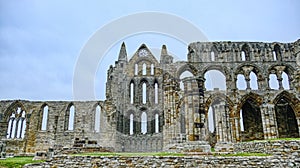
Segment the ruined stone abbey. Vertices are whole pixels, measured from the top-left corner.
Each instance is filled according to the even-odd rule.
[[[118,60],[107,71],[106,100],[92,101],[44,101],[6,100],[0,101],[0,125],[1,141],[6,144],[6,153],[23,154],[30,154],[57,148],[64,148],[89,147],[106,149],[112,151],[139,152],[178,150],[191,148],[191,152],[198,147],[204,151],[211,146],[216,148],[245,141],[291,137],[300,137],[300,40],[291,43],[235,42],[199,42],[191,43],[188,47],[187,61],[173,61],[173,57],[168,54],[166,46],[162,46],[160,60],[156,59],[149,48],[143,43],[129,60],[124,42],[120,50]],[[214,83],[220,81],[224,84],[225,88],[214,88],[208,87],[208,82]],[[222,77],[218,79],[209,80],[208,72],[220,73]]]

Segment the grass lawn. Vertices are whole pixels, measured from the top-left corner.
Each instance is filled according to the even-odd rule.
[[[31,163],[44,162],[41,160],[35,161],[31,160],[34,158],[32,157],[11,157],[13,158],[8,158],[1,160],[0,161],[0,168],[20,168],[26,164]]]
[[[250,153],[242,152],[240,153],[235,153],[221,154],[216,154],[213,156],[224,156],[222,157],[231,156],[240,156],[244,157],[253,156],[263,157],[268,156],[272,156],[272,155],[264,153]]]
[[[84,153],[74,154],[71,156],[122,156],[127,157],[144,156],[184,156],[184,154],[180,153],[174,153],[162,152],[158,152],[142,153],[121,153],[105,152],[97,152],[93,153]]]
[[[289,141],[298,140],[296,141],[300,140],[300,138],[276,138],[274,139],[269,139],[263,140],[259,140],[245,141],[246,142],[265,142],[280,141]]]

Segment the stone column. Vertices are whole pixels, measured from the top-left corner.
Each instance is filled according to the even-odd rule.
[[[277,78],[279,85],[279,89],[282,90],[283,90],[282,79],[282,74],[286,67],[284,66],[277,66],[274,68],[278,71],[276,71]]]
[[[277,130],[275,120],[275,109],[273,104],[265,103],[264,102],[261,107],[263,127],[264,137],[264,139],[270,139],[277,138]]]
[[[216,126],[216,132],[217,142],[223,142],[224,132],[223,134],[222,127],[223,129],[222,113],[220,109],[221,109],[220,106],[220,104],[216,104],[215,106],[214,104],[214,111],[215,109],[214,113],[216,114],[215,120],[218,121],[215,123],[218,123],[214,126]]]
[[[269,127],[268,112],[265,102],[260,108],[261,110],[261,114],[263,126],[264,139],[269,139],[270,134],[269,133],[270,125]]]
[[[6,143],[2,141],[0,141],[0,159],[5,159],[6,157]]]
[[[245,89],[249,90],[251,89],[250,86],[250,74],[253,69],[253,67],[249,66],[246,66],[242,67],[242,68],[244,72],[245,79],[247,84],[247,88]]]
[[[205,140],[206,135],[205,126],[204,128],[205,118],[205,108],[204,95],[205,87],[204,82],[205,84],[205,78],[201,77],[199,77],[195,80],[197,80],[198,86],[199,103],[199,107],[200,121],[199,125],[201,133],[200,136],[200,140]]]
[[[239,126],[239,119],[238,117],[234,117],[233,119],[232,117],[232,141],[235,142],[239,141],[239,128],[238,130]]]
[[[196,128],[194,131],[195,125],[195,119],[197,120],[195,117],[194,100],[196,95],[194,95],[193,90],[193,83],[194,78],[192,77],[188,77],[183,79],[184,87],[184,94],[185,92],[184,99],[185,106],[186,128],[187,140],[190,141],[194,141],[196,137],[195,136],[195,132]],[[198,137],[199,139],[199,134]]]
[[[165,79],[164,84],[164,101],[163,105],[164,117],[164,122],[165,124],[163,129],[164,142],[164,146],[169,145],[175,135],[174,124],[175,109],[176,101],[175,103],[176,98],[174,97],[176,94],[175,85],[176,87],[175,82],[173,79],[169,78],[170,79]]]
[[[298,126],[299,135],[300,137],[300,117],[296,117],[297,122]]]
[[[231,131],[232,133],[231,129],[232,131],[231,127],[232,129],[232,124],[229,113],[229,107],[227,103],[225,101],[225,105],[224,107],[225,111],[226,123],[226,133],[227,137],[226,141],[228,142],[232,142],[232,135]]]
[[[134,122],[133,126],[134,130],[134,134],[140,134],[141,132],[141,115],[134,115],[134,120],[133,124]]]
[[[240,132],[241,131],[240,126],[240,111],[237,111],[237,105],[234,105],[233,110],[235,111],[234,124],[233,129],[232,129],[235,141],[241,141],[241,137]]]
[[[279,137],[278,130],[276,122],[275,106],[274,104],[268,104],[267,107],[268,107],[268,111],[270,124],[270,138],[275,139],[273,138],[277,138]]]
[[[148,112],[147,115],[147,134],[150,134],[155,133],[155,124],[154,126],[155,122],[155,119],[151,112]]]
[[[215,150],[221,152],[229,151],[233,151],[233,147],[231,137],[231,126],[229,117],[228,113],[228,109],[227,105],[224,101],[214,106],[217,110],[217,113],[216,113],[219,118],[217,119],[218,125],[217,123],[217,128],[218,132],[217,133],[217,138],[219,135],[219,139],[217,139],[217,142],[215,146]]]

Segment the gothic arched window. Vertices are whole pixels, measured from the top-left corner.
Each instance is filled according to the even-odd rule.
[[[47,105],[46,104],[43,108],[42,119],[41,130],[43,131],[47,130],[48,116],[48,111],[49,109]]]
[[[64,126],[65,130],[71,131],[74,130],[75,113],[75,109],[74,105],[71,105],[67,110],[65,113],[65,128]]]
[[[142,134],[146,134],[147,132],[147,116],[146,112],[143,112],[141,116],[141,132]]]
[[[101,113],[101,107],[98,105],[97,104],[95,111],[95,123],[93,124],[95,124],[94,128],[95,132],[98,132],[96,133],[100,132],[100,127]]]
[[[147,66],[144,62],[143,67],[142,75],[146,75],[147,73]]]
[[[8,121],[7,136],[8,139],[20,138],[24,138],[26,129],[26,113],[21,107],[17,107],[16,111],[12,112],[12,113]]]
[[[134,134],[134,115],[132,114],[130,114],[130,121],[129,125],[130,131],[129,129],[129,134],[132,135]]]
[[[156,81],[155,83],[155,94],[154,92],[155,96],[155,104],[158,104],[158,85]]]
[[[146,83],[143,83],[142,86],[142,103],[145,104],[146,104],[147,100],[147,87]]]
[[[134,84],[132,81],[130,84],[130,94],[129,92],[130,96],[130,104],[133,104],[134,102]]]

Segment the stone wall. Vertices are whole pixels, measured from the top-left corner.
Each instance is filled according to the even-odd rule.
[[[161,167],[206,167],[210,168],[217,167],[253,167],[262,167],[266,168],[271,167],[300,167],[300,158],[281,158],[277,156],[255,157],[257,156],[249,157],[224,157],[220,156],[216,157],[212,156],[191,156],[179,157],[173,156],[161,157],[157,156],[139,157],[107,157],[79,156],[57,156],[46,162],[28,165],[23,167],[28,168],[36,167],[35,168],[49,167],[62,168],[87,168],[94,167],[92,168],[101,167]]]
[[[222,156],[220,152],[213,155],[209,152],[205,153],[193,153],[189,153],[185,156],[161,156],[131,157],[119,156],[121,157],[113,156],[109,157],[105,156],[76,156],[58,155],[53,157],[45,162],[26,166],[24,167],[44,167],[42,166],[59,167],[300,167],[300,140],[285,141],[281,141],[276,141],[247,142],[232,144],[234,148],[234,153],[261,153],[270,154],[270,156]]]
[[[2,141],[6,143],[6,153],[16,155],[33,154],[38,151],[48,151],[49,148],[53,148],[56,146],[60,146],[68,148],[73,147],[76,142],[76,139],[88,139],[96,142],[98,148],[104,146],[108,148],[113,148],[115,145],[114,136],[115,134],[113,130],[115,130],[114,125],[109,123],[112,119],[111,115],[106,113],[107,106],[104,106],[104,102],[100,101],[47,101],[43,102],[35,101],[18,100],[14,101],[0,101],[0,132]],[[19,121],[17,120],[12,120],[12,114],[17,115],[16,109],[21,108],[26,113],[25,117],[26,125],[23,126],[24,130],[24,137],[8,137],[7,132],[9,132],[8,128],[18,130],[15,126],[9,127],[9,124],[13,125],[10,121]],[[66,114],[68,114],[71,105],[75,107],[73,124],[73,128],[70,130],[66,129],[69,122]],[[101,106],[99,131],[96,131],[95,124],[96,106]],[[46,125],[46,129],[42,131],[43,114],[43,110],[46,105],[48,108],[48,112]]]
[[[162,134],[160,133],[156,133],[158,134],[136,135],[126,135],[122,134],[118,135],[118,140],[116,143],[115,149],[119,149],[114,151],[123,152],[157,152],[162,151]]]
[[[19,154],[33,154],[38,151],[45,151],[57,145],[67,148],[73,147],[76,139],[87,139],[98,142],[99,147],[112,148],[116,151],[145,152],[162,150],[172,144],[176,145],[177,141],[183,139],[187,145],[196,141],[208,141],[211,146],[216,148],[224,148],[224,144],[253,140],[281,138],[295,138],[300,137],[300,52],[300,40],[292,43],[230,42],[201,42],[191,43],[188,47],[188,61],[181,61],[173,62],[173,57],[167,53],[166,46],[162,47],[161,57],[158,61],[145,44],[140,46],[132,57],[128,60],[125,44],[122,44],[118,60],[107,71],[106,100],[100,101],[44,101],[6,100],[0,101],[0,140],[6,143],[7,153]],[[225,88],[206,88],[206,82],[211,81],[206,74],[212,70],[217,71],[225,79],[214,83],[226,83]],[[239,82],[243,82],[246,87],[242,88],[237,87]],[[276,87],[270,85],[271,78],[276,83]],[[43,127],[44,116],[47,117],[46,127]],[[187,71],[189,76],[183,77]],[[256,83],[256,87],[252,86],[252,82]],[[97,116],[97,108],[101,110]],[[49,112],[44,115],[45,108]],[[284,80],[288,83],[284,86]],[[183,83],[183,88],[179,86]]]
[[[283,156],[284,155],[288,155],[298,157],[300,158],[300,140],[283,141],[277,140],[276,141],[272,141],[252,142],[247,142],[237,143],[233,144],[234,150],[234,152],[243,152],[260,153],[264,153]]]

